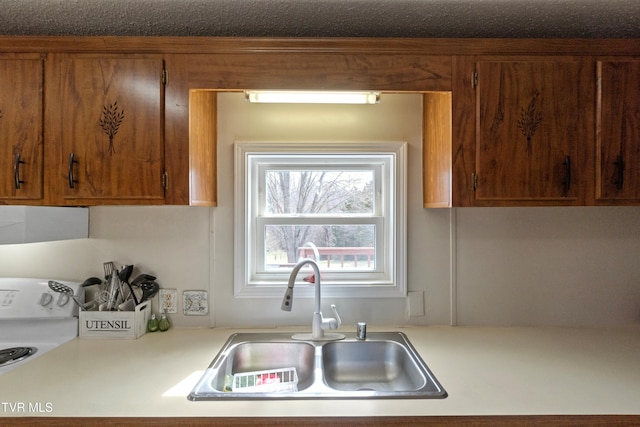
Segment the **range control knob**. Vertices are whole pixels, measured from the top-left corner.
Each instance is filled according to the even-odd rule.
[[[57,305],[60,307],[62,307],[66,305],[69,301],[70,299],[68,294],[60,294],[57,301]]]
[[[52,303],[53,299],[53,297],[51,294],[44,292],[46,293],[42,293],[39,303],[41,306],[45,307]]]

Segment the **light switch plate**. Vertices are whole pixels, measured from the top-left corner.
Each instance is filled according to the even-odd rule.
[[[183,313],[186,315],[208,315],[208,291],[192,290],[194,291],[183,291]]]
[[[178,303],[177,296],[177,289],[159,289],[159,305],[160,313],[165,313],[172,314],[177,313],[177,307]]]

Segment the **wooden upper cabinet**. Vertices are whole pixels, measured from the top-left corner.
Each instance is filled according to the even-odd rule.
[[[612,204],[640,204],[640,60],[605,60],[597,62],[597,68],[596,153],[596,199],[599,203]]]
[[[516,60],[481,60],[476,63],[472,84],[476,86],[476,106],[475,171],[472,176],[476,205],[577,205],[585,203],[584,196],[588,189],[588,153],[592,144],[588,125],[592,124],[593,99],[588,64],[564,58],[543,59]]]
[[[57,204],[89,205],[102,204],[163,204],[165,187],[163,122],[164,104],[163,61],[158,58],[124,56],[50,55],[46,75],[46,143],[48,182],[52,203]]]
[[[0,203],[18,203],[22,204],[41,200],[43,196],[43,127],[42,120],[43,102],[43,61],[39,59],[0,59]]]
[[[451,56],[400,52],[395,49],[374,52],[380,44],[373,42],[363,50],[351,51],[349,47],[313,48],[314,41],[308,39],[303,46],[292,51],[263,49],[222,54],[174,54],[164,55],[170,80],[166,89],[166,132],[167,168],[173,178],[166,197],[167,203],[206,206],[217,206],[216,154],[217,150],[216,91],[241,91],[245,89],[320,90],[376,90],[392,92],[427,92],[451,90]]]

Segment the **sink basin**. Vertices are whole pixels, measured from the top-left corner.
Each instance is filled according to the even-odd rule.
[[[418,391],[427,384],[427,377],[421,372],[420,367],[405,347],[393,341],[356,341],[354,342],[334,342],[324,345],[322,351],[323,372],[326,384],[333,389],[346,391],[363,390],[391,392],[396,391]]]
[[[314,383],[315,347],[310,343],[288,340],[288,336],[278,336],[274,334],[234,334],[227,342],[205,373],[199,384],[199,391],[195,391],[189,396],[195,400],[204,395],[234,395],[240,393],[229,393],[229,377],[252,372],[272,371],[283,368],[295,368],[297,376],[297,390],[303,390]]]
[[[281,342],[277,340],[273,342],[266,342],[262,341],[241,343],[231,348],[228,357],[223,358],[219,367],[219,373],[224,373],[225,375],[217,375],[213,384],[217,390],[224,391],[226,375],[234,375],[250,372],[269,371],[285,367],[291,367],[296,369],[298,380],[297,386],[298,390],[304,389],[310,386],[314,381],[313,374],[315,351],[315,346],[302,342]]]
[[[447,394],[403,333],[397,332],[373,332],[363,341],[357,340],[354,334],[347,334],[344,340],[331,342],[301,341],[291,339],[291,333],[244,333],[231,335],[189,395],[189,400],[276,399],[324,399],[393,398],[445,398]],[[280,371],[295,372],[295,377],[282,377]],[[267,378],[276,384],[256,380],[257,376]],[[250,377],[250,383],[240,382]],[[236,381],[231,387],[231,379]]]

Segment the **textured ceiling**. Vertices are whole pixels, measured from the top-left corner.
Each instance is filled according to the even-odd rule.
[[[640,38],[640,0],[319,0],[0,0],[0,34],[9,35],[136,35],[286,37],[440,37],[573,38]]]

